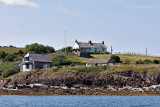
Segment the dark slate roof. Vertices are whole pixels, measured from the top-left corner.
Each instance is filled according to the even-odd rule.
[[[43,62],[53,62],[51,60],[47,55],[43,54],[37,54],[29,53],[29,56],[34,60],[32,61]]]
[[[88,43],[78,42],[79,45],[82,49],[82,47],[87,48],[107,48],[105,44],[101,43],[91,43],[93,44]]]
[[[88,61],[88,64],[105,64],[107,63],[112,59],[108,58],[109,59],[104,58],[102,59],[92,59]]]

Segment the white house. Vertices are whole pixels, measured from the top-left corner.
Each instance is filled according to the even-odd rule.
[[[48,56],[44,54],[37,54],[31,53],[27,53],[22,60],[20,64],[21,71],[30,71],[34,69],[43,69],[52,67],[52,62]]]
[[[74,45],[72,49],[73,52],[76,53],[80,52],[84,53],[88,53],[86,52],[91,53],[107,53],[107,47],[104,43],[104,41],[101,42],[103,43],[92,43],[92,41],[88,41],[88,43],[83,42],[79,42],[76,40]]]

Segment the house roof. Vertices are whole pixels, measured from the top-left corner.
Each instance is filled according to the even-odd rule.
[[[101,43],[90,43],[78,42],[79,47],[82,48],[82,47],[87,48],[107,48],[105,44]]]
[[[112,58],[105,59],[107,58],[104,58],[100,59],[93,59],[89,60],[87,64],[104,64],[108,63],[111,59]]]
[[[47,55],[43,54],[37,54],[29,53],[29,56],[34,60],[32,61],[43,62],[53,62],[51,60]]]

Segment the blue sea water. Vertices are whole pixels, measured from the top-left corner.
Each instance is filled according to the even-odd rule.
[[[160,107],[160,96],[0,96],[0,107]]]

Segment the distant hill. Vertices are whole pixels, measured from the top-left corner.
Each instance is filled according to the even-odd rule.
[[[24,48],[11,47],[0,47],[0,51],[3,51],[7,53],[15,53],[19,51],[20,50],[24,51],[26,49]]]

